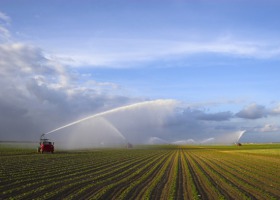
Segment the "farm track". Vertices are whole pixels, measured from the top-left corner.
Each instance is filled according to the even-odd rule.
[[[268,152],[266,157],[253,149],[252,154],[249,148],[244,151],[240,148],[228,147],[221,148],[194,146],[190,147],[186,146],[160,146],[154,149],[133,149],[129,150],[123,149],[76,152],[63,152],[55,154],[34,154],[24,151],[4,152],[0,158],[0,199],[127,199],[253,199],[280,199],[280,178],[279,174],[280,158]],[[280,151],[280,145],[273,148]]]

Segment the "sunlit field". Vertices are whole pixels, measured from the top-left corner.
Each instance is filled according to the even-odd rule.
[[[280,199],[280,144],[251,145],[235,146],[179,146],[171,145],[137,146],[131,149],[120,148],[116,149],[98,149],[67,151],[57,151],[53,154],[37,154],[35,149],[14,147],[7,145],[0,144],[1,154],[0,161],[1,165],[0,172],[0,199],[272,199]]]

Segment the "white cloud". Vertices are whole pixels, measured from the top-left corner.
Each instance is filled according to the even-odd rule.
[[[205,140],[209,142],[218,141],[232,141],[239,137],[238,130],[244,125],[242,122],[229,124],[234,117],[231,111],[223,111],[211,113],[197,107],[193,108],[188,108],[177,105],[174,100],[163,100],[143,102],[142,98],[134,98],[122,91],[122,87],[117,84],[109,82],[99,82],[94,80],[89,76],[77,73],[72,73],[65,65],[58,62],[57,56],[46,56],[41,48],[23,43],[1,40],[0,47],[0,131],[0,140],[37,140],[42,133],[50,131],[54,128],[83,117],[113,109],[94,123],[80,124],[72,130],[77,133],[82,130],[89,134],[97,128],[101,135],[110,132],[108,137],[103,136],[101,140],[106,140],[112,136],[119,139],[121,134],[129,141],[136,143],[155,142],[161,142],[166,141],[170,143],[174,142],[180,143],[185,142],[203,141],[204,139],[214,138],[215,140]],[[113,40],[118,47],[122,47],[122,51],[115,53],[104,51],[95,64],[117,63],[135,61],[144,61],[176,55],[182,55],[203,52],[218,52],[242,54],[250,54],[254,52],[254,48],[242,48],[243,43],[239,46],[225,44],[218,45],[211,43],[206,44],[198,43],[189,43],[171,42],[161,41],[151,44],[147,41],[140,45],[140,40],[134,49],[128,48],[127,44],[123,44]],[[241,119],[257,119],[274,114],[278,114],[279,109],[269,110],[261,105],[251,104],[235,115]],[[82,58],[83,62],[96,62],[97,55],[92,56],[94,60],[87,60],[90,56]],[[274,126],[269,125],[258,131],[277,130]],[[11,21],[8,17],[0,13],[0,18],[6,22]],[[129,46],[134,46],[134,41],[129,41]],[[6,38],[10,35],[1,34]],[[124,108],[120,106],[133,105]],[[72,138],[77,138],[75,134]],[[68,132],[69,128],[64,130]],[[134,102],[142,102],[138,104]]]
[[[7,31],[9,30],[4,27],[1,27],[0,25],[0,41],[3,40],[4,41],[8,41],[9,40],[11,36],[9,31]]]
[[[9,41],[11,37],[10,31],[9,31],[7,27],[10,23],[11,20],[10,17],[5,14],[1,12],[0,13],[0,42],[3,41]]]
[[[4,13],[2,12],[0,12],[0,20],[7,24],[9,24],[11,22],[11,18]]]
[[[264,118],[270,116],[275,116],[280,115],[280,112],[279,105],[273,108],[266,108],[265,106],[256,104],[255,103],[250,105],[249,105],[234,115],[237,117],[247,119],[257,119]]]
[[[276,106],[275,108],[271,109],[270,114],[275,115],[279,115],[280,113],[280,105]]]
[[[270,132],[279,131],[280,130],[279,126],[276,126],[271,124],[267,124],[259,130],[262,132]]]
[[[0,50],[1,52],[0,56],[1,72],[2,74],[7,73],[12,73],[15,71],[13,70],[17,70],[22,74],[28,74],[46,72],[50,70],[52,71],[56,70],[55,68],[51,68],[46,65],[46,59],[44,58],[40,49],[32,46],[21,43],[2,43],[4,44],[0,44]]]
[[[224,111],[213,113],[207,112],[199,107],[187,108],[174,103],[175,101],[164,100],[152,101],[139,104],[135,104],[128,107],[130,109],[115,109],[121,106],[130,104],[144,100],[132,98],[127,95],[120,95],[121,87],[114,83],[106,82],[98,82],[94,80],[89,76],[84,76],[78,73],[73,74],[67,70],[65,66],[45,57],[41,49],[36,47],[20,43],[5,43],[0,45],[0,82],[1,86],[0,91],[2,95],[0,97],[0,126],[1,140],[9,139],[24,140],[33,140],[39,138],[40,134],[50,131],[54,128],[85,116],[111,109],[118,111],[102,116],[105,120],[100,120],[101,125],[95,126],[79,124],[79,128],[75,127],[71,130],[65,129],[66,132],[82,130],[89,134],[97,126],[101,134],[106,134],[107,131],[112,131],[113,136],[120,132],[129,142],[138,143],[142,143],[151,142],[155,143],[167,141],[168,142],[186,143],[195,141],[200,142],[208,138],[213,138],[216,140],[207,140],[203,142],[221,142],[225,141],[230,142],[235,141],[239,136],[238,131],[243,124],[231,122],[234,117],[231,111]],[[235,115],[241,118],[257,119],[268,115],[272,112],[261,105],[251,104]],[[269,126],[259,131],[276,130]],[[277,108],[273,110],[276,112]]]
[[[253,128],[253,131],[258,132],[275,132],[280,131],[280,127],[276,125],[272,124],[266,124],[262,127]]]
[[[90,45],[85,48],[81,48],[78,46],[70,46],[66,49],[56,49],[57,59],[66,64],[77,66],[102,67],[121,68],[140,66],[137,64],[144,62],[148,62],[165,59],[165,60],[176,58],[183,58],[189,56],[207,53],[231,56],[243,58],[264,59],[274,58],[277,59],[280,54],[280,49],[278,44],[276,43],[254,41],[243,39],[228,38],[226,39],[221,38],[209,39],[206,41],[192,41],[187,39],[179,41],[175,40],[145,39],[109,39],[99,38],[98,41],[92,41],[92,46]]]
[[[1,112],[0,117],[0,126],[1,140],[6,139],[28,140],[37,138],[39,134],[51,129],[64,123],[78,118],[80,116],[108,109],[135,101],[135,100],[129,97],[118,94],[119,89],[115,84],[107,82],[95,82],[87,85],[82,76],[69,72],[66,67],[52,60],[46,58],[41,49],[33,46],[22,43],[15,43],[10,42],[0,44],[0,82],[1,86],[0,91],[0,108]]]

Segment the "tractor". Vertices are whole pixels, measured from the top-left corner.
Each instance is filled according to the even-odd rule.
[[[54,153],[54,142],[50,142],[49,139],[45,138],[45,134],[42,134],[40,138],[40,145],[37,149],[38,153],[42,153],[42,154],[46,152]]]

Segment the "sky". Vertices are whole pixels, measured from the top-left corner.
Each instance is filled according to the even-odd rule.
[[[280,42],[279,1],[273,0],[242,1],[238,0],[165,0],[161,1],[135,0],[85,0],[81,1],[75,0],[38,1],[34,0],[0,0],[0,140],[37,140],[40,135],[77,120],[100,113],[124,107],[113,114],[105,114],[98,118],[90,118],[89,124],[99,123],[99,127],[79,124],[72,128],[74,132],[96,129],[100,132],[120,132],[123,138],[135,143],[151,143],[155,142],[184,143],[222,142],[234,135],[238,138],[240,133],[244,133],[239,140],[243,142],[280,142],[280,100],[278,92],[279,86]],[[135,105],[127,109],[126,105]]]

